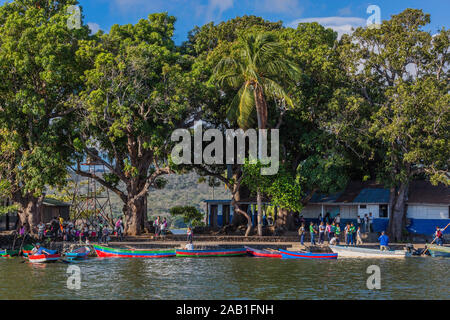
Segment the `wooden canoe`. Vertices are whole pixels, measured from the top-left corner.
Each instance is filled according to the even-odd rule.
[[[22,254],[25,258],[26,257],[30,254],[31,254],[34,247],[33,245],[28,245],[30,244],[26,245],[22,248]]]
[[[327,259],[337,259],[338,255],[337,253],[315,253],[307,252],[291,251],[283,250],[279,249],[280,253],[282,254],[282,258],[285,259],[314,259],[318,260]]]
[[[179,257],[226,257],[243,256],[247,254],[247,250],[244,248],[235,248],[231,249],[224,249],[202,250],[194,250],[176,249],[176,256]]]
[[[105,247],[97,245],[92,245],[98,257],[105,258],[161,258],[176,257],[175,249],[155,250],[151,250],[143,249],[145,250],[135,249],[123,249],[119,248]]]
[[[245,247],[247,251],[248,255],[256,257],[275,258],[282,258],[282,256],[280,252],[276,250],[262,250],[256,249],[249,247],[245,246]]]
[[[0,250],[0,256],[3,257],[7,257],[18,256],[19,254],[19,250],[13,250],[7,249],[5,250]]]
[[[65,256],[69,259],[75,259],[77,260],[86,259],[90,253],[90,251],[91,251],[89,247],[85,246],[75,250],[74,251],[65,253]]]
[[[61,257],[61,255],[57,253],[53,254],[49,254],[33,255],[29,255],[28,258],[29,262],[34,263],[45,263],[54,262],[58,261]]]
[[[412,255],[404,250],[396,250],[382,251],[378,249],[363,248],[359,247],[343,246],[339,246],[329,245],[330,249],[335,253],[339,253],[339,257],[363,258],[403,258]]]
[[[437,245],[428,245],[428,249],[433,257],[450,257],[450,247],[441,246]]]

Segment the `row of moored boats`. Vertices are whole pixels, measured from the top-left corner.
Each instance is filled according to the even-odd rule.
[[[97,245],[92,245],[98,257],[103,258],[158,258],[181,257],[228,257],[243,256],[247,255],[255,257],[268,258],[293,259],[305,259],[322,260],[337,259],[338,257],[363,258],[402,258],[411,256],[411,253],[406,250],[394,250],[382,251],[375,249],[346,246],[329,246],[333,253],[315,253],[303,251],[295,251],[267,249],[257,249],[245,246],[231,249],[220,248],[196,250],[180,249],[169,249],[155,250],[128,248],[116,248]],[[68,262],[85,259],[90,255],[91,251],[87,245],[71,252],[64,253],[62,257],[57,251],[46,249],[47,254],[31,255],[32,246],[25,246],[21,253],[32,263],[40,263],[60,261]],[[450,257],[450,247],[431,245],[427,247],[432,256],[439,256]],[[17,255],[17,252],[9,250],[0,250],[0,256],[4,257]]]

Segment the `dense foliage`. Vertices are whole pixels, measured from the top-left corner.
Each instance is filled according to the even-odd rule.
[[[0,7],[0,197],[11,198],[23,224],[37,225],[42,200],[46,192],[63,188],[67,181],[68,171],[93,179],[113,192],[121,202],[127,234],[140,234],[152,205],[152,192],[167,186],[163,175],[193,171],[209,177],[209,186],[225,185],[231,195],[234,208],[233,224],[247,224],[247,235],[252,227],[246,206],[239,203],[241,198],[256,196],[259,204],[265,196],[280,210],[278,223],[289,229],[289,216],[302,210],[314,194],[335,192],[343,189],[349,180],[377,180],[391,189],[390,232],[395,241],[401,237],[406,214],[405,203],[410,181],[418,178],[449,185],[448,166],[450,158],[449,30],[443,29],[434,34],[422,30],[430,21],[430,16],[417,9],[409,9],[383,22],[380,28],[360,28],[338,40],[337,33],[316,23],[303,23],[291,28],[253,16],[238,17],[218,24],[210,23],[191,31],[186,42],[178,47],[173,40],[175,18],[165,13],[152,14],[133,25],[115,25],[108,31],[90,35],[88,27],[82,22],[80,28],[68,28],[68,6],[78,4],[75,0],[15,0]],[[197,120],[202,120],[203,127],[222,130],[255,128],[280,130],[280,170],[275,176],[262,176],[260,163],[224,165],[212,164],[174,166],[170,157],[173,144],[170,138],[174,129],[191,128]],[[198,224],[202,217],[197,208],[184,206],[172,207],[171,214],[183,217],[186,223]],[[91,173],[83,164],[87,162],[98,163],[107,168],[107,172]]]

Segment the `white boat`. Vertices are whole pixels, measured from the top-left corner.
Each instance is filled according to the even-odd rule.
[[[403,258],[412,255],[405,250],[396,250],[382,251],[378,249],[363,248],[359,247],[343,246],[329,245],[330,249],[335,253],[339,253],[339,257],[364,258]]]

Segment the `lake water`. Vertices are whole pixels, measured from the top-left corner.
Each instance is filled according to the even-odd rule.
[[[276,299],[450,299],[450,259],[417,257],[402,259],[344,259],[319,261],[274,259],[243,257],[232,258],[171,258],[151,260],[127,259],[104,259],[94,258],[75,264],[60,263],[33,265],[20,258],[0,259],[0,299]],[[378,265],[381,270],[381,290],[367,290],[366,281],[369,276],[366,272],[369,265]],[[80,267],[81,275],[81,290],[67,289],[68,267],[74,265]]]

